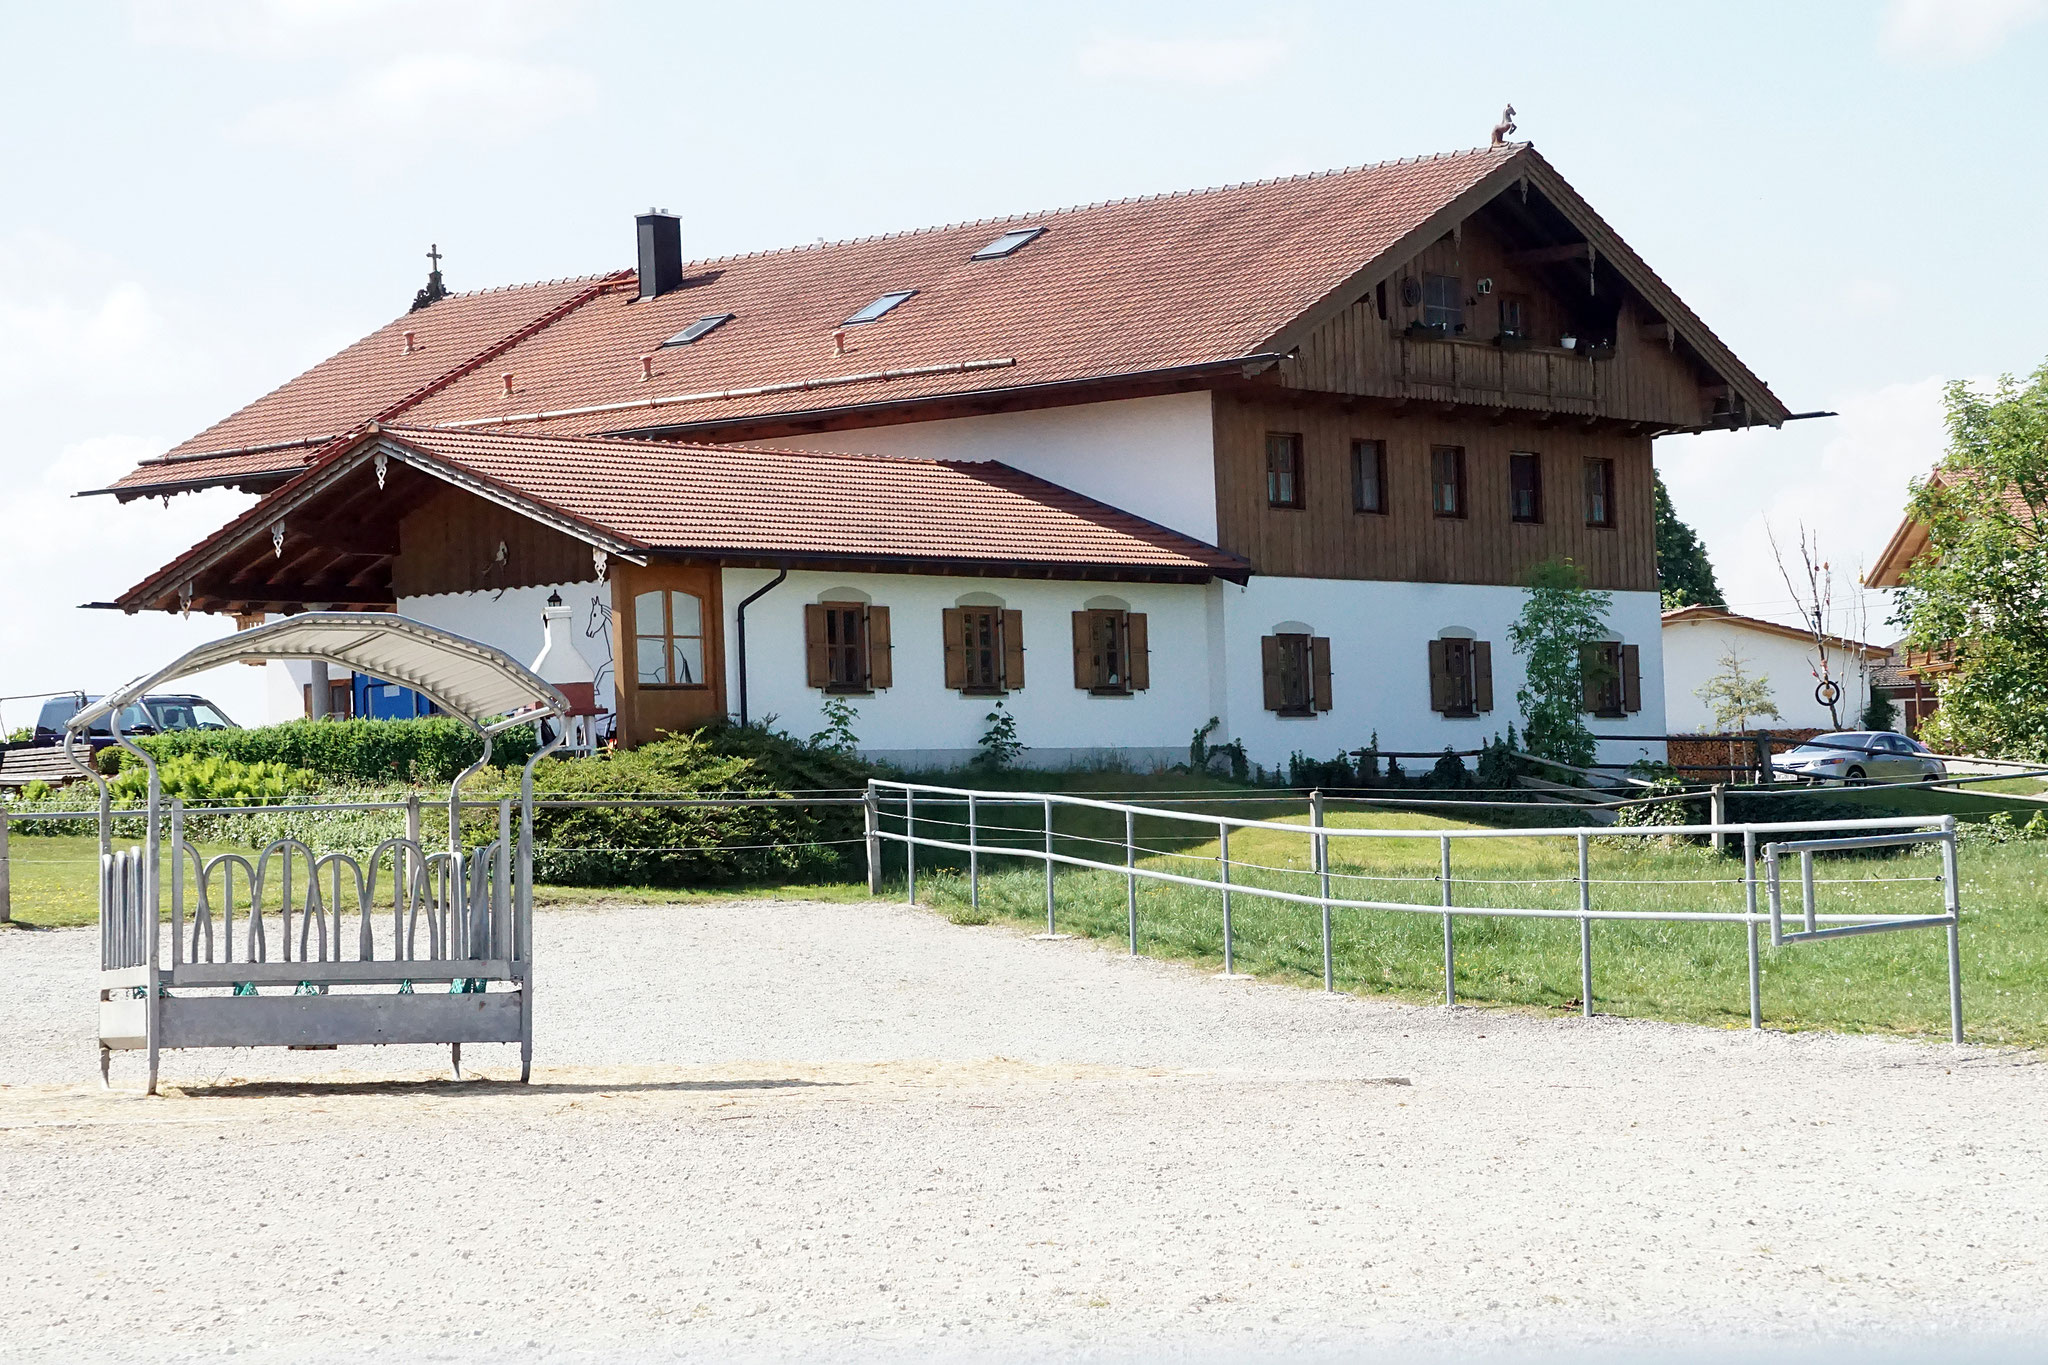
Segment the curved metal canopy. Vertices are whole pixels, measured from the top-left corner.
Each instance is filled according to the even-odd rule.
[[[398,615],[374,612],[311,612],[253,628],[198,646],[163,668],[135,680],[73,715],[66,728],[79,733],[111,712],[178,678],[237,661],[298,660],[324,661],[416,690],[448,713],[482,727],[485,717],[504,717],[485,728],[490,732],[550,714],[566,716],[570,703],[557,689],[498,649]]]

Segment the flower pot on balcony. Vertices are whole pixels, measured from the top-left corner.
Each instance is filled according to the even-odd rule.
[[[1448,330],[1445,324],[1432,324],[1418,321],[1409,323],[1405,333],[1409,338],[1430,340],[1447,338]]]

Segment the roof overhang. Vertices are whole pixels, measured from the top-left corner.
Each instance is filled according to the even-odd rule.
[[[162,668],[134,680],[78,712],[66,725],[76,734],[173,680],[230,663],[287,660],[322,661],[410,688],[429,698],[436,706],[491,733],[532,719],[568,714],[569,702],[556,688],[498,649],[410,619],[384,613],[316,612],[250,629],[198,646]]]

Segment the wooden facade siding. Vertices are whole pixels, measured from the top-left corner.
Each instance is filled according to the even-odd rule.
[[[1712,410],[1707,388],[1718,383],[1669,347],[1670,327],[1609,280],[1601,285],[1607,294],[1569,297],[1569,271],[1584,264],[1549,265],[1539,277],[1482,224],[1468,220],[1458,237],[1444,237],[1314,333],[1280,367],[1281,381],[1289,387],[1340,394],[1476,404],[1683,427],[1699,426]],[[1408,326],[1423,319],[1423,302],[1404,303],[1403,281],[1437,274],[1457,276],[1464,287],[1466,333],[1442,339],[1417,339],[1407,335]],[[1503,349],[1497,342],[1503,300],[1520,303],[1531,344],[1525,349]],[[1585,346],[1609,338],[1615,345],[1611,359],[1589,360]],[[1555,344],[1567,330],[1577,334],[1581,347],[1568,351]],[[1481,278],[1492,280],[1492,292],[1479,296],[1474,288]]]
[[[1653,526],[1651,439],[1560,422],[1551,425],[1420,414],[1387,404],[1251,398],[1218,392],[1214,406],[1219,545],[1251,560],[1255,572],[1267,575],[1519,586],[1532,566],[1549,558],[1570,558],[1584,571],[1591,588],[1652,591],[1658,587]],[[1271,430],[1302,433],[1301,507],[1270,507],[1266,499],[1266,436]],[[1431,512],[1431,450],[1454,445],[1465,449],[1466,516],[1440,518]],[[1351,449],[1362,438],[1385,442],[1385,513],[1355,512]],[[1512,521],[1509,455],[1532,452],[1541,459],[1543,522],[1535,524]],[[1613,527],[1585,525],[1583,460],[1590,456],[1614,461]]]
[[[590,546],[509,509],[449,486],[400,519],[399,552],[390,566],[394,594],[411,596],[588,581],[596,575]],[[507,547],[503,566],[494,563],[500,543]]]

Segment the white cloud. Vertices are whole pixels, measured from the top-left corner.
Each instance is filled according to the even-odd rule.
[[[1914,63],[1940,64],[1968,62],[1988,55],[2021,29],[2048,14],[2048,0],[1893,0],[1883,19],[1881,45],[1893,58]]]
[[[1085,76],[1216,86],[1254,81],[1273,72],[1288,55],[1289,44],[1280,38],[1185,38],[1155,39],[1103,35],[1090,40],[1078,53],[1078,65]]]
[[[459,144],[512,139],[591,106],[596,86],[587,74],[570,68],[474,54],[405,56],[362,72],[328,92],[275,103],[252,110],[236,131],[247,140],[324,152],[367,163],[415,162],[440,157]]]
[[[588,6],[572,0],[132,0],[129,8],[131,33],[142,43],[250,58],[291,59],[315,56],[378,57],[397,52],[521,46],[575,21]]]
[[[111,378],[128,387],[158,388],[172,379],[154,364],[137,364],[147,357],[164,355],[165,325],[144,288],[132,280],[110,279],[110,263],[71,244],[32,231],[0,236],[0,400],[48,397],[52,387],[105,385]]]
[[[1835,573],[1836,628],[1852,633],[1865,628],[1880,642],[1891,639],[1889,594],[1869,593],[1867,628],[1852,616],[1858,572],[1874,560],[1900,522],[1910,481],[1931,469],[1947,446],[1941,402],[1943,380],[1931,377],[1849,396],[1832,405],[1841,415],[1780,428],[1659,441],[1658,461],[1679,516],[1699,530],[1730,606],[1746,614],[1787,621],[1797,615],[1769,545],[1769,530],[1792,555],[1800,525],[1817,533],[1821,553]]]

